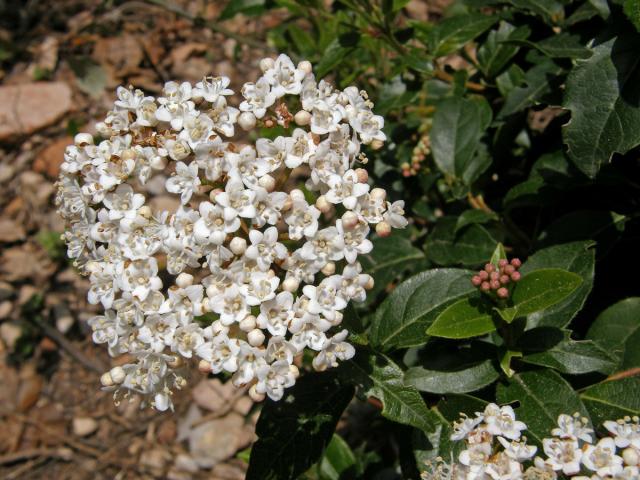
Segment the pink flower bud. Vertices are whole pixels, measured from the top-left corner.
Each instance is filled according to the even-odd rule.
[[[513,258],[510,263],[511,263],[512,267],[513,265],[517,270],[522,264],[522,262],[517,258]]]
[[[511,280],[515,282],[519,281],[521,277],[521,275],[518,271],[514,272],[510,275]]]
[[[476,275],[472,277],[471,281],[473,285],[477,287],[481,285],[482,284],[482,280],[479,275]]]
[[[504,272],[506,275],[510,275],[516,270],[514,266],[510,265],[508,265],[504,268]]]
[[[383,237],[381,238],[388,237],[391,233],[391,227],[387,222],[383,221],[377,224],[375,229],[378,236]]]
[[[510,281],[510,277],[507,275],[502,275],[499,280],[502,285],[506,285]]]
[[[509,263],[508,260],[504,259],[500,259],[498,263],[499,265],[499,267],[504,268]]]
[[[493,264],[489,263],[487,263],[484,268],[488,273],[494,272],[495,270],[495,266]]]
[[[494,271],[490,273],[489,277],[492,281],[499,280],[500,276],[500,274],[498,272]]]
[[[485,282],[487,281],[483,282],[482,281],[481,287],[480,287],[482,291],[488,292],[490,289],[491,288],[489,282]]]
[[[484,270],[483,270],[479,272],[478,275],[482,280],[487,280],[489,278],[489,274]]]
[[[500,288],[501,286],[499,281],[497,280],[491,280],[490,284],[490,288],[493,290],[496,290]]]
[[[501,298],[506,298],[509,296],[509,292],[506,288],[502,287],[497,290],[497,296]]]

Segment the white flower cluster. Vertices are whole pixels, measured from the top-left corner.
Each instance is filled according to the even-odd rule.
[[[69,227],[65,235],[69,256],[90,280],[89,303],[103,305],[105,313],[90,320],[94,342],[107,344],[111,356],[128,354],[137,360],[103,374],[102,382],[119,399],[136,392],[158,410],[171,408],[171,391],[183,387],[189,361],[193,358],[204,372],[228,372],[237,386],[251,384],[252,397],[281,399],[284,389],[293,385],[299,372],[293,361],[307,348],[314,352],[313,367],[321,371],[353,356],[354,348],[345,341],[348,331],[338,329],[349,300],[363,301],[374,280],[362,271],[357,256],[371,252],[370,223],[382,237],[406,225],[402,201],[388,203],[384,189],[369,187],[367,171],[356,166],[367,161],[360,144],[382,145],[383,118],[372,113],[372,103],[354,86],[340,92],[324,81],[317,82],[307,61],[295,65],[287,55],[261,60],[263,75],[254,83],[244,83],[239,109],[229,105],[229,78],[209,76],[196,84],[167,82],[160,97],[145,96],[142,91],[118,87],[116,104],[97,129],[104,140],[95,145],[91,134],[78,134],[66,151],[58,185],[57,204]],[[169,175],[165,190],[180,197],[178,211],[151,211],[142,188],[155,175]],[[286,134],[273,139],[259,138],[251,145],[231,141],[239,125],[243,130],[281,126]],[[307,179],[303,190],[289,187],[303,174]],[[206,326],[197,318],[205,314],[213,321]]]
[[[473,419],[465,416],[453,424],[451,439],[456,441],[465,440],[467,448],[460,452],[457,462],[447,463],[441,460],[429,465],[430,470],[421,475],[424,480],[551,480],[559,478],[571,478],[575,480],[603,480],[607,479],[636,480],[640,478],[640,419],[636,417],[604,422],[604,426],[611,435],[594,442],[592,429],[588,427],[589,421],[577,413],[572,416],[561,414],[558,418],[558,427],[551,431],[551,437],[542,439],[544,457],[535,456],[538,447],[528,445],[522,433],[528,427],[522,422],[517,420],[513,409],[509,406],[500,407],[495,404],[488,404],[483,413],[478,411]]]

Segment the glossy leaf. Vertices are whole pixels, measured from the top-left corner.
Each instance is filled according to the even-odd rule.
[[[496,329],[491,309],[491,305],[478,294],[460,299],[451,305],[441,313],[427,330],[427,334],[434,336],[453,339],[459,339],[470,338],[492,332]]]
[[[371,325],[369,337],[371,344],[383,349],[398,348],[404,348],[423,344],[427,340],[426,329],[446,306],[457,299],[472,292],[474,288],[469,280],[471,271],[456,269],[433,269],[421,273],[400,284],[378,308]]]
[[[254,15],[262,12],[265,8],[266,0],[235,0],[228,3],[220,15],[219,19],[220,21],[229,19],[240,13],[247,15]]]
[[[640,121],[640,107],[636,87],[640,81],[640,68],[637,61],[637,46],[640,39],[638,32],[625,34],[593,47],[593,57],[586,60],[579,61],[567,79],[565,100],[563,106],[571,111],[571,119],[564,128],[563,137],[568,147],[569,156],[580,170],[590,177],[595,177],[602,166],[610,161],[614,153],[624,153],[640,144],[640,129],[636,128]]]
[[[424,392],[441,394],[450,393],[466,393],[478,390],[494,382],[500,375],[493,365],[492,360],[486,360],[476,365],[455,371],[447,371],[429,370],[422,367],[415,367],[408,369],[405,375],[405,383],[415,386],[419,390]]]
[[[261,412],[256,428],[258,439],[252,447],[248,471],[246,476],[247,480],[276,480],[295,479],[317,461],[333,435],[338,419],[354,395],[353,386],[340,382],[337,373],[332,371],[320,373],[308,373],[300,377],[294,387],[286,390],[284,398],[277,402],[267,400]]]
[[[431,51],[436,56],[443,56],[455,52],[465,44],[478,36],[488,29],[497,21],[496,17],[481,15],[467,14],[469,15],[459,15],[448,18],[437,24],[431,31],[428,38]]]
[[[468,210],[459,215],[457,221],[455,228],[455,233],[457,233],[464,228],[469,225],[476,224],[481,224],[488,223],[492,221],[498,220],[498,216],[493,212],[487,212],[483,210],[475,209],[471,209],[473,210]]]
[[[478,224],[473,224],[456,234],[454,229],[458,221],[453,217],[441,217],[428,237],[425,245],[427,258],[437,264],[442,265],[451,265],[474,266],[484,264],[490,257],[498,242],[492,236],[487,229]]]
[[[553,23],[557,23],[564,18],[564,10],[562,5],[563,4],[556,0],[509,0],[509,3],[519,8],[530,12],[540,16],[546,20]]]
[[[640,415],[640,378],[636,377],[631,377],[613,381],[606,381],[590,387],[581,394],[581,398],[591,414],[594,424],[601,424],[607,420],[615,420],[628,416]]]
[[[560,414],[572,413],[577,412],[589,419],[588,412],[575,391],[561,376],[551,370],[545,369],[519,373],[510,378],[507,384],[498,384],[496,396],[498,402],[503,403],[519,402],[520,406],[516,410],[517,418],[527,424],[528,428],[526,434],[531,443],[541,444],[542,438],[548,437],[551,430],[557,426],[557,419]]]
[[[514,40],[523,40],[527,38],[531,32],[527,26],[517,27],[503,21],[497,30],[492,30],[488,35],[486,40],[479,48],[477,53],[479,66],[481,70],[486,77],[492,78],[499,74],[508,63],[519,50],[519,46],[504,42]]]
[[[339,480],[343,474],[346,475],[349,470],[355,466],[356,462],[356,458],[353,452],[347,443],[338,434],[334,434],[329,444],[326,449],[319,466],[321,478],[331,480]]]
[[[362,394],[369,397],[375,397],[383,404],[382,415],[393,421],[407,425],[413,426],[427,432],[433,432],[437,425],[433,418],[433,414],[427,407],[419,392],[412,386],[404,385],[404,373],[401,368],[386,356],[364,350],[360,350],[353,359],[343,363],[343,367],[340,372],[344,381],[352,383],[358,387]]]
[[[546,94],[552,91],[554,79],[564,70],[549,59],[534,66],[525,73],[524,81],[525,85],[521,87],[514,88],[506,97],[505,104],[498,114],[498,118],[502,118],[521,111],[537,102]]]

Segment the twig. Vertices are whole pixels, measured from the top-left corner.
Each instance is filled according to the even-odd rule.
[[[163,0],[143,0],[146,2],[163,8],[179,16],[189,20],[197,24],[201,23],[212,31],[222,34],[227,37],[254,48],[270,51],[274,51],[275,50],[264,42],[235,33],[220,25],[215,21],[209,21],[199,16],[195,16],[184,10],[178,6]]]
[[[454,79],[453,76],[441,70],[437,70],[433,73],[435,77],[448,83],[452,83]],[[473,82],[467,81],[464,85],[470,90],[478,92],[482,92],[485,90],[485,86],[481,84]]]
[[[28,449],[0,456],[0,465],[10,464],[30,459],[36,457],[45,457],[68,458],[68,452],[61,451],[59,448],[36,448],[34,449]]]
[[[637,368],[633,368],[623,371],[619,372],[608,377],[604,380],[606,382],[611,381],[618,380],[631,377],[638,375],[640,375],[640,367],[635,367]]]
[[[56,343],[72,357],[86,368],[96,373],[101,374],[107,369],[96,360],[91,360],[88,358],[80,351],[62,334],[57,330],[39,318],[31,317],[30,319],[37,327],[41,329],[44,334]]]
[[[99,457],[102,453],[100,450],[86,445],[74,439],[68,435],[63,435],[41,424],[34,419],[23,415],[16,415],[16,417],[34,426],[49,435],[57,438],[70,447],[94,457]]]
[[[43,456],[34,459],[19,467],[14,470],[5,476],[3,480],[12,480],[22,478],[24,474],[38,467],[47,461],[50,457]]]

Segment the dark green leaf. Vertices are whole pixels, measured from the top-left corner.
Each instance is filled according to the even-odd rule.
[[[514,40],[524,40],[530,35],[530,29],[526,26],[522,26],[517,28],[510,24],[502,21],[497,30],[493,30],[489,33],[485,42],[478,50],[478,61],[481,70],[486,77],[491,78],[499,74],[502,70],[518,51],[519,47],[515,45],[502,42]]]
[[[592,239],[597,241],[599,249],[604,245],[610,245],[617,241],[624,230],[627,217],[613,212],[597,210],[578,210],[565,215],[547,227],[539,236],[537,243],[540,247],[572,241]]]
[[[493,212],[487,212],[483,210],[473,209],[464,212],[459,216],[457,220],[455,229],[455,233],[457,233],[464,228],[469,225],[474,224],[478,224],[489,223],[487,222],[498,220],[498,216]]]
[[[613,381],[606,381],[595,385],[589,388],[581,394],[581,398],[590,413],[593,420],[594,424],[599,425],[608,420],[616,420],[628,416],[640,415],[640,378],[636,377],[632,377]]]
[[[266,0],[234,0],[229,2],[220,15],[219,19],[220,21],[229,19],[240,13],[247,15],[254,15],[264,12]]]
[[[517,350],[511,350],[509,349],[505,351],[500,360],[500,366],[504,373],[510,378],[517,372],[512,368],[511,363],[514,358],[521,358],[523,354]]]
[[[552,58],[561,58],[584,59],[591,57],[592,53],[580,40],[579,36],[565,33],[561,33],[544,39],[538,42],[533,42],[525,40],[514,40],[513,43],[528,46],[536,49],[545,55]]]
[[[554,79],[564,70],[559,66],[550,60],[546,60],[536,65],[526,72],[524,80],[526,86],[514,88],[507,96],[503,107],[498,114],[498,118],[502,118],[525,109],[541,99],[546,94],[552,91]]]
[[[428,38],[431,51],[435,57],[447,55],[456,51],[470,41],[474,39],[488,29],[497,21],[496,17],[474,14],[459,15],[448,18],[437,24],[431,31]]]
[[[455,269],[433,269],[421,273],[400,284],[380,306],[377,310],[372,323],[369,336],[371,343],[383,349],[396,348],[404,348],[423,344],[427,341],[426,329],[443,309],[448,304],[464,295],[471,293],[474,289],[470,281],[471,271]]]
[[[509,68],[495,78],[496,85],[502,96],[505,97],[512,91],[523,83],[525,75],[523,70],[517,64],[512,64]]]
[[[358,258],[364,270],[375,279],[374,288],[368,292],[367,297],[371,302],[393,282],[408,272],[414,272],[425,268],[427,264],[425,254],[419,249],[414,247],[409,239],[398,234],[383,238],[377,237],[373,239],[373,250],[368,254]]]
[[[426,392],[442,394],[447,393],[464,393],[476,391],[492,383],[499,377],[499,373],[495,369],[491,360],[487,360],[476,365],[455,371],[447,371],[429,370],[422,367],[415,367],[408,369],[405,375],[405,383],[415,386],[418,390]]]
[[[578,63],[568,76],[565,98],[563,106],[571,111],[571,120],[563,129],[564,140],[568,147],[569,156],[580,170],[590,177],[595,177],[602,165],[610,161],[614,153],[624,153],[640,144],[640,112],[638,91],[636,87],[640,82],[640,71],[637,60],[637,46],[640,41],[640,35],[636,33],[628,33],[593,47],[594,56]]]
[[[555,0],[509,0],[509,3],[516,7],[540,16],[548,22],[557,23],[564,19],[564,10],[562,4]]]
[[[316,75],[320,78],[325,76],[332,70],[344,59],[353,52],[354,48],[352,47],[346,47],[342,46],[339,39],[335,38],[326,48],[319,63],[314,68]]]
[[[372,396],[381,401],[383,405],[382,415],[391,420],[400,423],[416,427],[426,432],[435,431],[438,423],[434,421],[433,414],[427,407],[419,392],[413,387],[404,384],[404,373],[401,368],[386,356],[365,351],[360,349],[354,358],[344,363],[340,371],[346,381],[351,382],[357,386],[365,396]]]
[[[598,315],[588,332],[586,337],[592,340],[610,353],[618,358],[618,365],[622,364],[625,360],[631,364],[634,352],[640,350],[635,342],[640,331],[640,297],[632,297],[621,301],[611,306]],[[628,365],[628,369],[635,365]]]
[[[326,449],[323,457],[320,463],[319,467],[321,478],[331,480],[340,480],[342,474],[344,474],[356,464],[356,458],[353,452],[347,443],[338,434],[334,434],[329,444]]]
[[[626,370],[640,367],[640,348],[636,348],[640,343],[640,328],[630,335],[625,346],[624,356],[622,360],[622,364],[620,367],[621,370]]]
[[[625,14],[633,24],[638,31],[640,31],[640,0],[624,0],[624,5],[623,9]]]
[[[434,160],[440,170],[449,176],[461,179],[465,174],[466,170],[474,167],[473,163],[474,157],[480,145],[480,139],[491,122],[492,112],[486,100],[474,100],[458,97],[452,97],[444,100],[438,104],[433,120],[433,124],[431,132],[431,141]]]
[[[440,265],[454,265],[473,266],[486,263],[498,243],[485,228],[478,224],[472,224],[456,235],[455,228],[458,220],[454,217],[441,217],[427,239],[426,249],[427,258]]]
[[[434,336],[453,339],[462,339],[482,335],[494,331],[496,328],[491,310],[492,306],[479,295],[481,294],[476,294],[459,300],[451,305],[441,313],[427,330],[427,334]]]
[[[321,373],[308,373],[300,377],[295,386],[287,390],[284,398],[277,402],[266,400],[256,427],[257,440],[252,448],[246,480],[278,480],[295,479],[317,461],[333,435],[337,421],[353,396],[354,390],[352,386],[339,381],[337,372],[330,371]]]
[[[520,271],[524,275],[539,269],[548,268],[562,268],[578,275],[582,278],[582,282],[574,292],[564,300],[543,311],[534,313],[527,317],[527,328],[533,328],[539,326],[546,326],[564,328],[582,308],[593,286],[595,262],[595,250],[591,241],[582,241],[552,246],[537,252],[524,263]]]
[[[520,407],[516,409],[517,418],[528,425],[526,436],[540,446],[542,438],[548,437],[551,430],[557,426],[557,419],[560,414],[570,414],[577,412],[585,417],[589,417],[588,411],[570,385],[559,375],[551,370],[537,370],[515,374],[506,385],[498,384],[497,393],[497,402],[502,403],[520,402]]]

